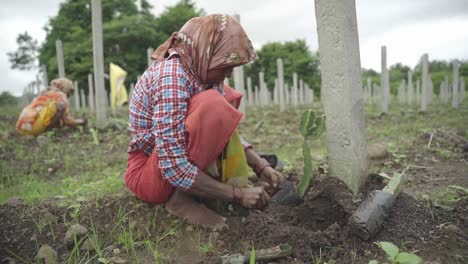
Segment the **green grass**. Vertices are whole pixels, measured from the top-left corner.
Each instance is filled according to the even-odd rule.
[[[74,199],[82,197],[92,198],[115,192],[123,187],[122,176],[125,170],[129,137],[125,127],[127,109],[122,109],[113,117],[108,120],[115,125],[123,127],[122,131],[102,130],[93,136],[90,131],[70,130],[48,132],[42,135],[41,144],[34,138],[21,137],[13,130],[20,109],[13,107],[0,107],[0,135],[8,135],[0,138],[0,204],[13,197],[29,200],[44,199],[57,196]],[[381,116],[377,105],[366,105],[367,143],[382,142],[397,150],[391,153],[398,156],[402,149],[410,147],[410,143],[420,135],[441,127],[448,127],[468,135],[468,123],[465,119],[468,115],[468,104],[466,100],[458,110],[453,110],[450,105],[442,105],[435,101],[426,113],[422,114],[405,106],[391,105],[389,114]],[[248,107],[247,117],[241,124],[239,129],[244,138],[255,146],[256,151],[275,153],[287,163],[287,169],[300,174],[303,166],[301,140],[299,129],[300,118],[306,107],[302,106],[295,109],[291,107],[283,114],[276,105],[263,108]],[[325,133],[318,139],[309,142],[315,170],[319,161],[324,160],[327,154]],[[94,116],[86,110],[74,115],[87,114],[91,124],[94,122]],[[449,150],[439,149],[439,155],[449,157],[453,154]],[[320,114],[320,107],[317,103],[311,108]],[[254,126],[263,120],[263,125],[259,128]],[[98,138],[100,145],[95,145]]]

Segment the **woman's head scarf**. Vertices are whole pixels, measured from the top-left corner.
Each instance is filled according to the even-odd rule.
[[[202,84],[207,84],[207,72],[214,69],[231,68],[245,64],[253,61],[258,58],[250,40],[237,20],[232,16],[220,14],[215,14],[202,17],[196,17],[189,20],[178,32],[174,32],[169,39],[164,42],[152,55],[152,59],[157,60],[162,60],[167,57],[169,49],[175,50],[178,54],[186,70]]]

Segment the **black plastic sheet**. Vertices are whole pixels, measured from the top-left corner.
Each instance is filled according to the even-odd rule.
[[[354,213],[350,218],[348,223],[352,230],[354,234],[361,238],[365,240],[369,239],[379,231],[390,209],[393,205],[395,201],[395,196],[388,192],[380,190],[375,190],[370,192],[367,198],[360,205]]]

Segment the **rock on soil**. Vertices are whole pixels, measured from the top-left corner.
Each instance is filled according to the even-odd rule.
[[[82,236],[86,234],[87,230],[85,227],[79,224],[75,224],[71,226],[70,227],[65,234],[64,241],[65,245],[69,246],[73,246],[75,239],[78,241],[82,238]]]
[[[37,254],[36,258],[40,260],[43,260],[45,264],[53,264],[57,263],[57,254],[56,252],[51,246],[47,245],[42,245]]]

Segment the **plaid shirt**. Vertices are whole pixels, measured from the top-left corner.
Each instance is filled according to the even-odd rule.
[[[163,177],[175,187],[185,189],[189,189],[192,185],[199,170],[188,158],[186,153],[187,141],[185,133],[185,121],[191,97],[203,91],[202,86],[190,75],[186,73],[178,56],[173,54],[167,59],[160,62],[154,62],[139,79],[134,89],[129,109],[129,129],[132,133],[132,137],[128,151],[143,150],[148,157],[155,148],[158,153],[159,164],[157,164]],[[212,87],[223,94],[222,85]],[[244,147],[251,147],[248,143],[243,141]]]

